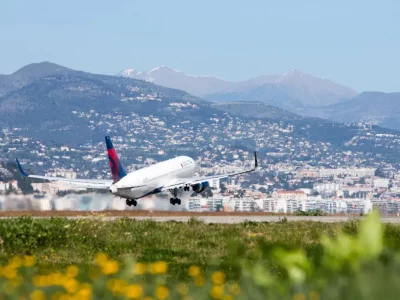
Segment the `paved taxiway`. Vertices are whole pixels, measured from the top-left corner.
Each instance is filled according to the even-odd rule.
[[[255,222],[281,222],[286,217],[278,216],[253,216],[249,215],[243,216],[209,216],[195,216],[194,219],[207,223],[220,223],[229,224],[240,223],[248,221]],[[189,216],[128,216],[124,217],[118,216],[67,216],[68,219],[99,219],[107,221],[112,221],[121,218],[126,218],[140,220],[151,220],[159,222],[175,221],[176,222],[187,222],[192,218]],[[286,216],[287,221],[291,222],[294,221],[303,221],[326,222],[343,222],[363,219],[360,217],[336,216],[318,216],[314,217],[302,216]],[[381,220],[385,223],[400,223],[400,217],[382,217]],[[44,216],[36,216],[35,218],[49,218]],[[2,216],[0,219],[12,218],[14,217],[8,217]]]

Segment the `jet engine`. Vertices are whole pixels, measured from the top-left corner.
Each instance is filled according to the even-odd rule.
[[[209,184],[206,180],[205,182],[198,183],[192,186],[194,192],[199,193],[203,192],[204,191],[208,188],[209,188]]]

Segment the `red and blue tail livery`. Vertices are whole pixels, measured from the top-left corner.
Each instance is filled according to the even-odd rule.
[[[112,175],[114,183],[119,181],[119,180],[127,175],[121,164],[115,149],[109,136],[106,136],[105,138],[108,154],[109,161]]]

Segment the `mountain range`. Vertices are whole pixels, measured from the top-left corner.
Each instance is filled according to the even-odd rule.
[[[66,68],[53,63],[44,62],[25,66],[12,74],[0,76],[1,93],[0,98],[0,140],[3,154],[2,159],[15,158],[15,151],[26,151],[19,155],[37,160],[36,154],[65,145],[80,150],[59,156],[60,160],[71,167],[77,167],[68,160],[72,156],[83,165],[82,151],[92,154],[93,146],[103,150],[104,145],[98,143],[107,135],[115,136],[115,141],[124,143],[120,152],[129,160],[137,161],[144,153],[160,159],[170,158],[177,153],[198,156],[219,152],[221,156],[231,153],[230,149],[240,149],[248,152],[258,148],[261,156],[270,153],[286,155],[284,159],[292,157],[315,164],[333,162],[333,155],[340,160],[345,153],[368,153],[371,162],[377,159],[400,160],[400,133],[377,126],[369,127],[334,122],[316,117],[304,116],[258,101],[211,102],[178,89],[167,88],[145,80],[116,76],[89,73]],[[32,144],[28,147],[21,144],[24,140]],[[347,101],[334,104],[346,106]],[[48,159],[43,164],[52,164]],[[383,143],[382,136],[386,139]]]
[[[244,81],[234,82],[221,79],[215,76],[199,76],[189,75],[165,66],[161,66],[153,69],[147,72],[139,72],[129,69],[120,72],[116,75],[143,80],[167,87],[184,90],[191,94],[201,97],[207,100],[228,102],[231,101],[262,101],[272,105],[287,109],[311,106],[324,106],[337,103],[351,98],[357,95],[356,91],[325,79],[321,79],[308,74],[293,69],[283,74],[277,75],[269,75],[261,76]]]
[[[189,93],[213,102],[261,102],[305,116],[318,117],[340,122],[365,122],[393,129],[400,130],[400,112],[398,108],[400,103],[400,93],[366,92],[359,93],[352,89],[326,79],[322,79],[297,70],[291,70],[281,75],[265,75],[243,81],[236,82],[224,80],[215,76],[201,76],[189,75],[165,66],[161,66],[146,72],[140,72],[133,69],[126,69],[115,75],[143,80],[167,87],[183,90]]]

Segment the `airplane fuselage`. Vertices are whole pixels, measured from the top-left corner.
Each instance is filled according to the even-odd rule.
[[[111,186],[110,191],[114,195],[129,199],[137,199],[147,195],[156,193],[165,185],[174,180],[180,181],[178,179],[190,178],[194,176],[196,171],[196,165],[194,160],[187,156],[180,156],[169,160],[154,164],[148,167],[129,173],[116,183]]]

